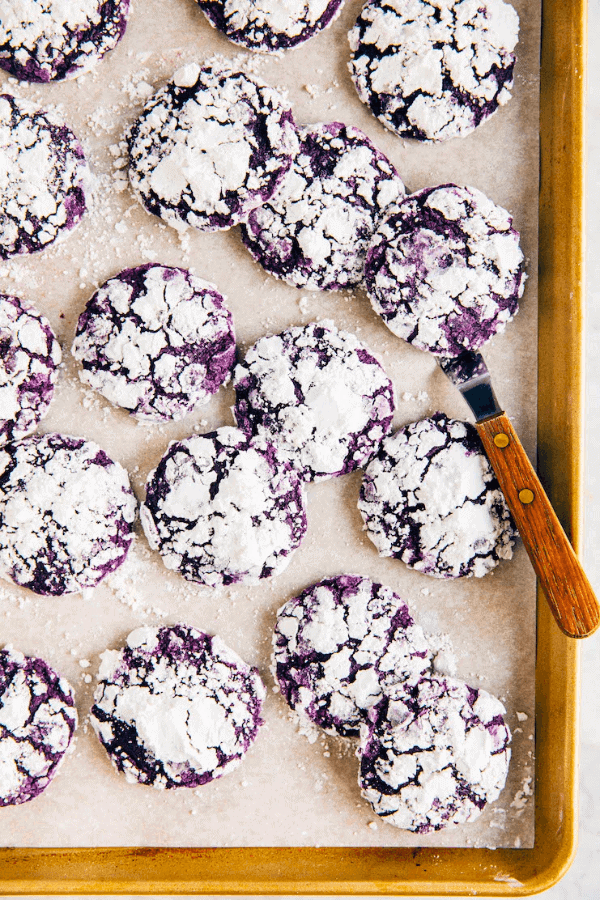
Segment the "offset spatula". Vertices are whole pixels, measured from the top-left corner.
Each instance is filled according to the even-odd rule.
[[[584,637],[593,633],[600,625],[600,608],[590,584],[510,421],[498,405],[486,365],[480,353],[465,351],[456,358],[438,359],[441,368],[461,392],[476,418],[476,427],[553,614],[562,632],[573,637]]]

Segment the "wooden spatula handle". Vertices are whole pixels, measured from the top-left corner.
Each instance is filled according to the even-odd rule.
[[[506,415],[502,414],[476,424],[487,455],[493,468],[555,619],[563,632],[572,637],[584,637],[593,633],[600,623],[600,607],[589,582],[511,423]]]

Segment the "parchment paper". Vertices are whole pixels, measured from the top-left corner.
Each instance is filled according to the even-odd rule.
[[[46,659],[76,687],[81,722],[75,749],[48,790],[29,804],[0,810],[1,846],[522,846],[533,845],[535,580],[523,547],[485,578],[443,582],[410,570],[398,561],[381,559],[365,535],[357,508],[359,473],[309,488],[308,535],[284,574],[256,586],[207,591],[166,570],[159,556],[149,550],[140,529],[128,561],[119,572],[84,597],[42,598],[8,584],[0,589],[0,641]],[[144,426],[82,387],[69,351],[77,319],[92,291],[120,269],[152,261],[185,266],[215,283],[227,296],[234,315],[240,355],[263,334],[324,317],[359,335],[376,354],[394,381],[398,401],[396,427],[441,410],[455,417],[469,419],[469,410],[430,357],[397,339],[376,316],[363,292],[325,293],[299,291],[265,274],[241,245],[238,229],[212,234],[189,231],[184,239],[143,210],[126,186],[121,139],[149,95],[182,64],[219,54],[244,64],[270,84],[288,91],[298,123],[338,120],[361,127],[396,165],[410,191],[449,181],[476,186],[512,213],[529,261],[529,278],[518,317],[485,351],[497,393],[530,454],[535,451],[536,371],[536,274],[540,2],[515,0],[522,21],[514,90],[511,102],[468,138],[430,146],[404,141],[384,129],[357,98],[347,71],[349,52],[346,35],[361,7],[361,0],[348,0],[336,24],[310,42],[276,59],[245,53],[209,27],[194,0],[137,0],[123,41],[90,74],[68,84],[23,86],[2,73],[2,89],[59,109],[82,141],[97,179],[94,207],[77,230],[54,249],[0,266],[0,290],[29,298],[48,316],[63,346],[65,361],[51,411],[39,430],[56,430],[96,440],[110,456],[127,467],[139,498],[148,472],[157,464],[170,440],[233,423],[231,387],[221,390],[208,405],[178,424]],[[269,674],[271,636],[277,609],[316,579],[344,572],[357,572],[390,586],[411,603],[415,618],[427,631],[443,633],[456,658],[456,675],[502,698],[513,733],[513,757],[506,790],[476,823],[418,837],[379,821],[358,792],[355,745],[322,736],[312,743],[298,731]],[[121,646],[128,632],[142,623],[174,623],[178,620],[219,635],[247,661],[257,665],[269,688],[264,729],[238,770],[196,791],[160,791],[128,783],[113,770],[87,721],[101,651]]]

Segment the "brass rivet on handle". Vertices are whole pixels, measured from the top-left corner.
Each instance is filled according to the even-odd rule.
[[[529,489],[524,488],[519,493],[519,497],[520,501],[524,504],[530,504],[534,499],[534,493]]]
[[[503,449],[507,447],[510,442],[508,435],[504,433],[497,433],[493,439],[494,443],[498,448]]]

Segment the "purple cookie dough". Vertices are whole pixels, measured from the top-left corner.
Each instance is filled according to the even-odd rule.
[[[91,176],[80,144],[71,130],[53,113],[41,110],[28,101],[18,100],[9,94],[0,94],[0,258],[39,251],[48,246],[62,234],[76,226],[86,210],[85,192]]]
[[[487,804],[496,800],[505,785],[510,758],[510,732],[502,717],[506,710],[500,701],[485,691],[473,689],[455,678],[431,676],[410,684],[393,699],[383,699],[370,713],[371,724],[361,732],[359,783],[363,796],[386,822],[399,828],[422,834],[477,819]]]
[[[131,0],[36,0],[0,0],[0,66],[20,80],[42,83],[76,77],[92,68],[105,53],[114,48],[124,33]]]
[[[262,723],[261,710],[266,692],[256,669],[248,665],[218,637],[212,637],[192,627],[180,624],[166,627],[141,627],[130,633],[123,650],[103,652],[91,716],[91,723],[116,769],[123,772],[127,781],[147,784],[159,789],[195,788],[218,778],[237,767],[255,739]]]
[[[509,100],[513,84],[514,50],[518,40],[519,18],[513,7],[502,0],[367,0],[349,37],[352,54],[349,69],[359,96],[386,128],[401,136],[424,141],[439,141],[467,135]]]
[[[299,145],[290,106],[278,92],[221,63],[201,67],[193,63],[178,70],[173,79],[152,98],[127,135],[130,161],[129,176],[135,194],[146,209],[181,231],[189,225],[204,231],[227,229],[245,219],[248,213],[271,197],[289,168]]]
[[[368,711],[387,693],[409,678],[418,677],[431,668],[431,654],[421,627],[414,623],[407,606],[391,589],[358,575],[342,575],[322,580],[288,602],[278,611],[274,637],[274,671],[281,691],[291,708],[328,732],[346,737],[358,736],[361,724],[367,721]]]
[[[471,576],[481,577],[495,567],[501,559],[511,559],[516,532],[503,495],[473,425],[438,414],[408,426],[384,440],[379,451],[365,470],[358,506],[365,522],[366,531],[382,556],[398,558],[415,570],[440,578]]]
[[[250,213],[247,224],[242,227],[242,240],[252,255],[268,272],[292,285],[317,290],[336,290],[355,286],[363,282],[365,260],[369,243],[387,206],[404,198],[404,185],[392,164],[358,128],[335,122],[299,128],[300,150],[277,193],[267,203]]]
[[[92,588],[124,562],[130,545],[137,506],[126,471],[118,464],[111,461],[100,447],[91,441],[55,434],[28,437],[0,450],[0,575],[39,594],[56,596]]]
[[[40,659],[25,656],[7,645],[0,653],[0,807],[21,804],[33,799],[43,792],[51,782],[71,742],[77,723],[77,714],[73,692],[69,684]]]
[[[218,29],[231,41],[252,50],[269,52],[288,49],[306,41],[332,23],[340,12],[343,0],[196,0],[212,26]]]
[[[222,427],[215,432],[172,443],[156,469],[149,474],[146,486],[146,499],[141,508],[142,524],[151,547],[160,552],[167,567],[178,571],[189,580],[212,586],[238,583],[255,584],[260,579],[279,574],[289,563],[292,552],[299,546],[307,528],[304,486],[290,464],[280,462],[272,445],[257,441],[249,442],[246,436],[236,428]]]
[[[0,445],[17,440],[31,433],[47,412],[53,395],[58,366],[61,361],[61,350],[48,320],[31,305],[13,296],[0,293]]]
[[[142,419],[164,421],[181,419],[199,405],[205,402],[228,380],[235,361],[235,341],[232,317],[216,287],[180,268],[149,264],[125,270],[109,280],[93,295],[79,319],[72,353],[84,365],[79,378],[113,402]]]
[[[296,466],[306,481],[319,481],[350,472],[365,464],[374,453],[383,437],[390,431],[395,405],[392,383],[379,363],[354,335],[336,329],[332,322],[324,321],[288,329],[280,334],[263,337],[248,351],[244,360],[233,372],[236,397],[235,416],[240,428],[274,444],[280,454]]]
[[[476,189],[447,184],[420,191],[410,196],[389,213],[374,235],[366,260],[365,279],[371,304],[392,332],[417,347],[441,356],[457,356],[465,349],[476,350],[493,336],[502,331],[518,310],[518,302],[525,288],[524,258],[510,215]]]

